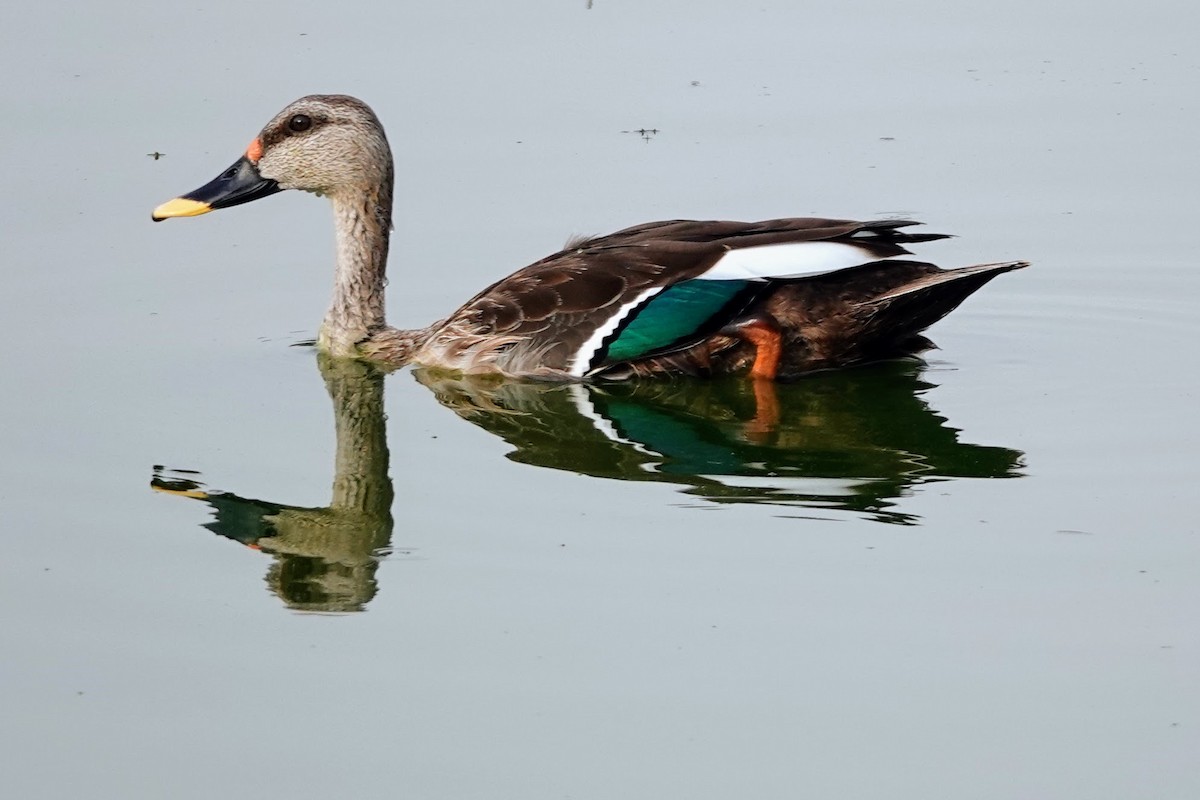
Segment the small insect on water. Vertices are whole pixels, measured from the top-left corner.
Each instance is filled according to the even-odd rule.
[[[645,142],[649,142],[653,136],[658,134],[660,131],[656,128],[648,129],[643,127],[638,129],[620,131],[623,133],[639,135]]]

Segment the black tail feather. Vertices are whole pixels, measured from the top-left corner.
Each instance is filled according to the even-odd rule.
[[[998,275],[1028,266],[1027,262],[1014,261],[937,271],[920,277],[904,285],[896,287],[860,304],[871,311],[865,321],[863,343],[869,346],[870,340],[877,340],[880,345],[907,339],[920,333],[944,317],[956,308],[968,297]]]

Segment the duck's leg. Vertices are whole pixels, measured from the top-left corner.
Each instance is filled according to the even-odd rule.
[[[755,315],[738,321],[726,327],[721,333],[743,339],[755,347],[755,358],[748,375],[753,382],[756,410],[754,418],[745,424],[745,433],[747,440],[761,443],[777,426],[780,414],[775,385],[782,353],[782,332],[777,322],[768,315]]]
[[[744,424],[744,436],[747,441],[758,444],[768,444],[768,438],[777,428],[780,417],[780,409],[776,391],[776,383],[772,380],[754,380],[753,385],[755,401],[755,417]]]
[[[774,381],[777,376],[782,353],[782,332],[775,320],[765,315],[757,315],[739,320],[725,328],[722,333],[738,337],[752,344],[756,350],[756,356],[748,377],[756,381]]]

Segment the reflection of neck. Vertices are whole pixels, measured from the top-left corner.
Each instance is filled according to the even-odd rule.
[[[313,509],[285,509],[272,519],[277,534],[260,540],[260,547],[277,558],[268,575],[268,581],[291,608],[313,611],[340,612],[361,610],[377,593],[376,573],[380,556],[388,550],[393,526],[391,507],[394,492],[388,473],[389,454],[387,449],[383,397],[383,373],[361,361],[331,358],[320,353],[317,361],[333,404],[336,437],[335,470],[331,502],[328,507]]]
[[[321,347],[336,356],[356,355],[356,345],[385,326],[384,291],[392,206],[392,191],[390,178],[373,188],[343,192],[332,196],[336,233],[336,264],[332,302],[323,322],[320,337]]]
[[[334,407],[336,444],[335,455],[335,473],[330,508],[336,511],[360,514],[366,517],[387,521],[385,537],[390,531],[390,513],[394,490],[388,475],[389,455],[386,438],[386,426],[383,402],[383,374],[363,362],[321,358],[320,367]]]

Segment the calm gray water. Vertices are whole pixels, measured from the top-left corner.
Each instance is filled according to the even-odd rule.
[[[843,3],[575,2],[298,4],[267,1],[189,5],[123,2],[65,9],[45,2],[0,11],[4,108],[0,317],[6,326],[0,398],[0,767],[6,797],[832,798],[1193,798],[1200,795],[1197,484],[1198,273],[1194,262],[1199,11],[1184,2]],[[1001,277],[930,332],[939,347],[924,362],[883,365],[781,386],[779,426],[756,430],[753,398],[741,384],[673,384],[607,393],[500,387],[327,365],[306,348],[327,302],[333,239],[325,203],[296,193],[196,219],[151,225],[149,210],[228,166],[271,114],[309,92],[352,92],[375,106],[397,151],[400,186],[388,304],[396,325],[425,325],[503,274],[557,249],[569,234],[599,233],[649,219],[912,215],[959,237],[921,250],[944,265],[1026,258],[1035,268]]]

